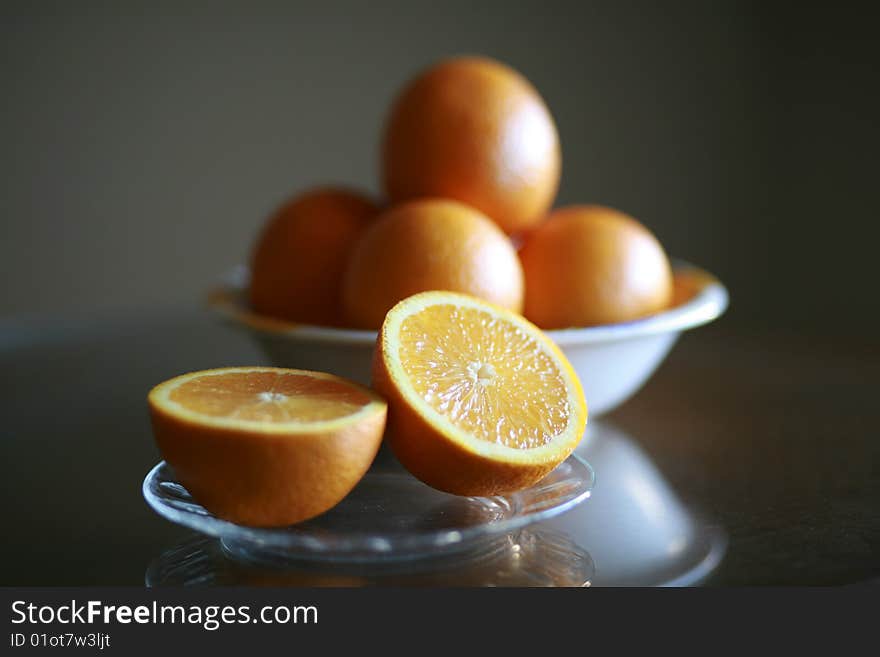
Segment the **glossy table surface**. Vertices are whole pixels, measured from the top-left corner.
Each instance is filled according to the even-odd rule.
[[[880,361],[876,343],[734,331],[721,322],[686,334],[644,389],[615,412],[592,423],[581,453],[596,468],[597,482],[592,498],[546,527],[566,536],[590,555],[595,565],[592,585],[706,584],[710,585],[843,584],[872,581],[880,577],[880,407],[876,399]],[[4,527],[0,551],[0,585],[139,585],[160,556],[199,539],[154,515],[141,498],[142,478],[159,459],[150,435],[144,395],[154,383],[184,371],[218,366],[267,362],[246,337],[218,325],[201,312],[169,311],[77,320],[8,320],[0,322],[0,407],[4,416],[0,426]],[[287,582],[313,584],[315,580],[293,578]]]

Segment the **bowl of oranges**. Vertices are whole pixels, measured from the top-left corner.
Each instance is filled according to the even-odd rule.
[[[251,249],[248,263],[229,273],[209,295],[209,306],[219,317],[252,335],[274,365],[329,372],[367,385],[371,383],[377,335],[389,311],[402,300],[422,292],[443,291],[467,295],[523,317],[557,344],[580,378],[592,417],[603,414],[623,403],[645,383],[684,331],[712,321],[724,312],[728,301],[726,289],[712,274],[685,262],[670,259],[659,241],[644,224],[621,210],[588,203],[553,208],[561,173],[560,138],[548,107],[531,83],[510,67],[485,57],[457,57],[440,61],[408,82],[391,105],[383,128],[381,158],[382,197],[334,184],[299,192],[266,219]],[[486,342],[482,349],[501,351],[504,346]],[[465,336],[471,344],[480,344],[481,335]]]

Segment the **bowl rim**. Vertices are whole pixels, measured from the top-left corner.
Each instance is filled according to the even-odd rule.
[[[717,277],[702,268],[680,259],[672,259],[671,263],[675,274],[687,273],[696,281],[698,289],[689,300],[677,306],[646,317],[626,322],[596,326],[544,330],[559,346],[615,342],[639,337],[679,332],[709,323],[723,314],[729,303],[728,290]],[[243,297],[248,284],[249,271],[246,265],[238,265],[221,277],[219,284],[210,289],[207,296],[207,305],[210,310],[232,324],[260,333],[281,337],[349,345],[374,345],[378,331],[301,324],[260,315],[249,308]]]

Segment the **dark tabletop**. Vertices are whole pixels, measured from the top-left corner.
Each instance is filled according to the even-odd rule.
[[[629,402],[596,424],[607,448],[649,467],[702,528],[727,535],[726,552],[704,582],[711,585],[788,584],[848,584],[880,578],[880,406],[876,398],[880,361],[875,343],[733,330],[721,323],[687,333],[647,385]],[[4,417],[0,427],[4,527],[0,550],[0,585],[142,585],[148,565],[167,549],[193,538],[191,533],[156,516],[140,496],[143,477],[159,458],[151,439],[144,397],[151,386],[175,374],[201,368],[267,362],[246,337],[218,325],[200,312],[168,312],[61,321],[19,320],[0,322],[0,405]],[[584,504],[602,503],[598,485],[617,471],[598,467],[604,456],[596,452],[597,490]],[[596,584],[602,583],[603,561],[608,546],[586,547],[596,562]],[[612,536],[607,527],[591,527],[592,535]],[[649,540],[637,531],[621,541]],[[655,583],[634,578],[626,583]]]

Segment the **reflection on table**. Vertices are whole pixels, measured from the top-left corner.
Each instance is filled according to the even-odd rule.
[[[720,562],[726,549],[726,536],[722,529],[684,505],[645,453],[634,440],[612,424],[591,421],[587,435],[577,451],[592,465],[596,474],[596,482],[590,499],[566,513],[545,523],[547,527],[563,532],[592,555],[596,564],[595,586],[632,586],[691,585],[703,580]]]

